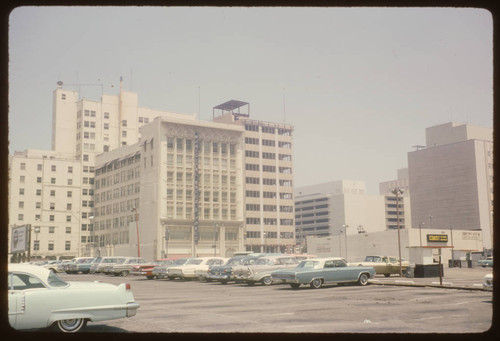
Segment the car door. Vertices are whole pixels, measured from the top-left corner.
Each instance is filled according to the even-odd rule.
[[[359,273],[358,267],[348,267],[346,263],[342,260],[335,260],[334,259],[333,264],[336,270],[337,280],[340,281],[351,281],[357,277],[358,271]]]
[[[339,281],[339,277],[338,268],[335,267],[335,260],[326,260],[323,267],[322,275],[324,279],[325,282],[334,282]]]

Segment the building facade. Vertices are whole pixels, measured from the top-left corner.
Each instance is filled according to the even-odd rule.
[[[20,225],[31,225],[31,243],[30,250],[32,259],[47,258],[51,259],[62,258],[72,258],[85,252],[84,247],[89,241],[86,233],[90,226],[81,224],[82,217],[87,217],[88,212],[93,211],[93,189],[82,188],[82,182],[88,183],[92,175],[82,171],[81,164],[74,156],[63,156],[55,152],[29,149],[23,152],[16,152],[9,159],[9,223],[11,228]]]
[[[481,234],[484,249],[489,253],[493,247],[493,148],[492,129],[484,127],[476,127],[465,124],[446,123],[426,129],[426,148],[408,153],[409,179],[411,199],[412,224],[413,228],[473,231],[482,232],[478,234],[474,234],[478,239]]]
[[[294,210],[293,191],[293,125],[283,124],[250,119],[249,108],[242,114],[241,110],[249,106],[247,102],[230,101],[213,108],[221,114],[214,117],[214,122],[222,122],[242,127],[244,131],[244,159],[244,195],[245,239],[244,243],[246,250],[256,252],[291,252],[295,246]]]

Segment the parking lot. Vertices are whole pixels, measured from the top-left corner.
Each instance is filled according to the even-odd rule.
[[[136,300],[141,306],[136,315],[132,318],[88,324],[86,332],[98,332],[223,333],[233,332],[254,333],[409,333],[480,333],[489,329],[492,322],[492,293],[480,290],[462,290],[446,288],[399,285],[394,285],[399,278],[391,277],[386,285],[382,282],[388,280],[383,277],[376,277],[373,283],[364,287],[353,285],[329,286],[319,289],[312,289],[305,286],[293,291],[288,285],[250,286],[243,284],[226,284],[173,280],[148,280],[144,277],[116,277],[99,274],[89,275],[76,275],[60,274],[63,279],[71,281],[102,281],[116,284],[124,282],[130,283]],[[461,269],[466,272],[471,269]]]

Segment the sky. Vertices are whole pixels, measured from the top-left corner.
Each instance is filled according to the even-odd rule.
[[[18,7],[9,16],[9,152],[37,149],[51,150],[52,94],[58,80],[68,89],[76,90],[79,83],[81,97],[99,102],[101,93],[118,94],[121,76],[124,90],[138,93],[139,107],[197,115],[198,119],[211,121],[214,107],[229,100],[249,102],[251,119],[290,124],[294,125],[294,188],[343,179],[365,181],[369,194],[378,194],[378,183],[397,179],[397,169],[407,168],[407,154],[417,145],[425,145],[425,128],[450,121],[493,128],[493,25],[491,13],[480,8],[295,7]]]

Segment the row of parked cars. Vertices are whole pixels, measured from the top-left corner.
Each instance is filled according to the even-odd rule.
[[[173,280],[177,279],[190,280],[195,279],[208,282],[218,282],[225,284],[230,282],[251,285],[289,284],[293,288],[297,288],[301,285],[309,285],[314,288],[319,288],[325,284],[336,283],[348,283],[355,282],[361,285],[366,285],[369,278],[373,278],[375,271],[374,267],[370,266],[349,265],[343,258],[335,257],[319,258],[312,255],[303,255],[255,253],[251,254],[238,254],[231,258],[209,257],[186,258],[162,260],[160,264],[145,264],[136,266],[131,274],[145,276],[149,279],[168,279]]]
[[[381,256],[367,256],[364,261],[349,264],[342,258],[337,257],[319,258],[313,255],[299,254],[299,255],[268,253],[257,253],[241,252],[230,258],[216,257],[194,257],[162,259],[155,262],[146,262],[143,258],[133,257],[80,257],[67,262],[60,263],[58,269],[53,269],[55,265],[51,264],[44,265],[54,271],[63,271],[70,274],[83,273],[101,273],[109,275],[122,276],[134,275],[144,276],[148,279],[169,279],[198,280],[210,282],[216,281],[225,284],[231,282],[238,283],[270,285],[274,283],[284,283],[296,288],[302,284],[307,284],[315,288],[327,283],[339,283],[356,282],[364,286],[376,273],[388,276],[399,273],[399,262],[395,257]],[[404,272],[408,267],[409,263],[403,260],[402,265]]]

